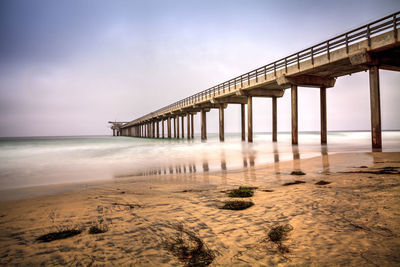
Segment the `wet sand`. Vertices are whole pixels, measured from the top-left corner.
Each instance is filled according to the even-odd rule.
[[[0,202],[0,265],[90,265],[183,266],[182,262],[164,249],[163,242],[177,231],[176,225],[183,224],[186,229],[196,232],[209,248],[215,251],[216,257],[211,266],[269,266],[273,265],[286,266],[310,265],[321,266],[343,265],[350,266],[400,266],[400,153],[389,153],[328,154],[309,159],[298,159],[261,166],[253,166],[250,159],[241,170],[231,171],[161,175],[116,179],[110,182],[74,185],[69,192],[62,192],[62,186],[54,186],[53,195],[35,197],[35,188],[25,190],[31,198],[4,200]],[[245,185],[258,187],[251,199],[256,205],[241,211],[221,210],[224,201],[229,199],[225,191]],[[293,228],[284,243],[290,252],[280,253],[275,244],[266,240],[269,229],[278,224],[290,224]],[[44,243],[35,240],[43,234],[72,227],[83,229],[82,233],[70,238]],[[94,235],[88,233],[89,226],[100,221],[109,227],[107,232]],[[302,170],[307,175],[297,176],[289,174],[294,170]],[[304,183],[287,186],[282,184],[300,179]],[[315,185],[320,180],[331,182],[326,185]]]

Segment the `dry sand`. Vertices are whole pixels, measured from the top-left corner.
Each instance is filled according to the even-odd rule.
[[[211,266],[275,266],[334,266],[338,265],[357,266],[400,266],[400,153],[367,153],[362,154],[339,154],[259,166],[249,166],[240,170],[230,172],[164,175],[114,180],[113,182],[96,184],[73,191],[25,199],[0,201],[0,265],[52,265],[183,266],[181,262],[165,249],[162,243],[177,231],[176,225],[182,223],[186,229],[197,232],[199,236],[217,255]],[[221,210],[222,202],[229,199],[224,191],[241,185],[258,186],[251,200],[256,204],[248,209],[240,211]],[[289,253],[280,253],[275,245],[267,240],[267,233],[271,227],[278,224],[289,224],[294,227],[283,244],[289,248]],[[70,238],[44,243],[36,241],[38,236],[57,230],[74,226],[83,228],[83,233]],[[110,229],[105,233],[90,236],[88,230],[92,223],[103,221]],[[384,167],[396,167],[397,174],[383,174],[371,173]],[[288,186],[281,186],[286,182],[303,179],[306,183]],[[289,175],[295,169],[300,169],[307,174],[303,176]],[[327,185],[315,185],[320,180],[332,182]]]

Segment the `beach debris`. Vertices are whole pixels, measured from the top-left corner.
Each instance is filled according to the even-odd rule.
[[[304,173],[304,172],[300,170],[295,170],[297,171],[293,171],[289,174],[292,175],[306,175],[306,173]]]
[[[327,181],[321,180],[317,182],[314,184],[319,185],[327,185],[332,183]]]
[[[254,205],[254,203],[250,201],[234,200],[236,201],[225,201],[224,204],[220,209],[237,210],[243,210],[248,208]]]
[[[112,202],[112,205],[117,206],[125,206],[129,208],[130,209],[134,209],[136,207],[141,207],[141,206],[137,204],[121,203],[114,202],[113,204]]]
[[[363,170],[353,171],[337,172],[340,173],[360,173],[377,174],[400,174],[400,167],[396,167],[386,166],[388,167],[378,168],[374,170]]]
[[[210,189],[186,189],[179,192],[185,193],[190,192],[200,192],[207,191]]]
[[[97,222],[93,222],[88,231],[89,234],[99,234],[107,232],[109,229],[108,225],[104,223],[104,219],[102,218]]]
[[[50,210],[48,217],[51,221],[54,225],[55,219],[57,218],[57,214],[53,209],[51,212]]]
[[[305,181],[297,180],[293,182],[288,182],[283,184],[283,186],[287,186],[299,184],[306,183]]]
[[[193,231],[186,229],[183,224],[179,224],[175,226],[176,231],[175,235],[169,237],[163,242],[166,250],[170,252],[176,257],[183,263],[187,266],[206,266],[210,265],[215,258],[215,253],[210,249],[207,246],[197,233]]]
[[[266,189],[264,189],[260,191],[264,192],[274,192],[274,190]]]
[[[267,235],[268,241],[269,241],[277,245],[278,250],[281,254],[286,253],[290,252],[288,247],[282,244],[283,241],[287,240],[287,237],[289,233],[293,230],[293,228],[290,224],[287,224],[283,225],[279,225],[272,227],[269,231]]]
[[[257,187],[253,187],[241,186],[237,189],[235,189],[228,191],[228,196],[231,197],[240,197],[238,198],[252,197],[254,194],[254,190],[258,188]]]
[[[42,235],[37,238],[36,237],[36,241],[43,242],[49,242],[57,240],[64,239],[78,235],[82,232],[82,229],[78,228],[72,228],[68,229],[62,229],[56,232],[53,232]]]

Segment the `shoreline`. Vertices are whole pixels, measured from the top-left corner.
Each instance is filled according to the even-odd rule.
[[[102,264],[150,266],[181,266],[181,262],[165,249],[162,243],[176,233],[176,225],[181,225],[197,234],[217,256],[210,266],[242,265],[348,265],[352,266],[367,265],[393,266],[400,263],[400,152],[374,152],[370,153],[344,153],[256,166],[249,166],[240,170],[217,173],[175,174],[126,178],[52,195],[44,195],[27,199],[1,201],[0,212],[0,265],[7,265],[51,265]],[[247,210],[235,211],[218,209],[228,199],[226,192],[239,186],[256,186],[254,197],[249,198],[256,204]],[[279,253],[274,245],[266,241],[266,233],[276,224],[290,224],[293,229],[284,242],[289,252]],[[58,229],[77,226],[84,230],[78,236],[46,243],[35,241],[39,236]],[[101,222],[107,225],[108,231],[102,234],[92,235],[88,233],[89,226]],[[289,174],[294,170],[302,170],[306,175],[297,176]],[[304,184],[283,185],[300,179]],[[389,174],[381,170],[395,170],[397,174]],[[331,183],[324,185],[315,185],[322,180]]]
[[[344,152],[342,153],[334,152],[329,153],[318,156],[312,155],[308,157],[307,156],[302,158],[298,155],[293,155],[293,159],[279,159],[279,154],[278,157],[277,162],[270,162],[257,164],[251,162],[251,158],[246,158],[246,166],[240,167],[234,167],[229,170],[222,170],[224,169],[217,170],[194,172],[176,173],[158,174],[130,175],[131,174],[124,175],[120,175],[114,178],[98,180],[91,180],[67,183],[46,184],[33,186],[10,188],[0,190],[0,202],[8,201],[12,201],[50,195],[54,195],[87,189],[93,187],[105,185],[112,183],[114,183],[119,180],[124,180],[128,179],[133,180],[146,179],[146,177],[161,177],[193,175],[203,175],[220,176],[237,173],[244,173],[247,168],[255,170],[266,168],[282,164],[286,162],[294,162],[300,160],[308,160],[317,159],[330,156],[337,154],[366,154],[371,152]],[[312,153],[316,155],[321,153]]]

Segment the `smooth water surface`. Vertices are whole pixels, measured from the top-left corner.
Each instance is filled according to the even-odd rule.
[[[370,132],[328,132],[328,146],[320,146],[320,133],[299,133],[299,146],[291,146],[291,133],[279,133],[277,143],[271,143],[271,134],[254,134],[254,143],[241,142],[239,134],[226,134],[224,143],[219,142],[217,135],[209,135],[207,142],[201,142],[196,135],[195,140],[177,139],[147,139],[143,138],[98,136],[90,137],[58,137],[24,138],[0,138],[0,189],[17,188],[44,185],[109,179],[158,173],[195,172],[238,169],[248,165],[256,165],[280,161],[291,160],[294,156],[304,158],[321,155],[321,153],[352,152],[371,152]],[[400,131],[388,131],[383,133],[383,151],[400,151]]]

